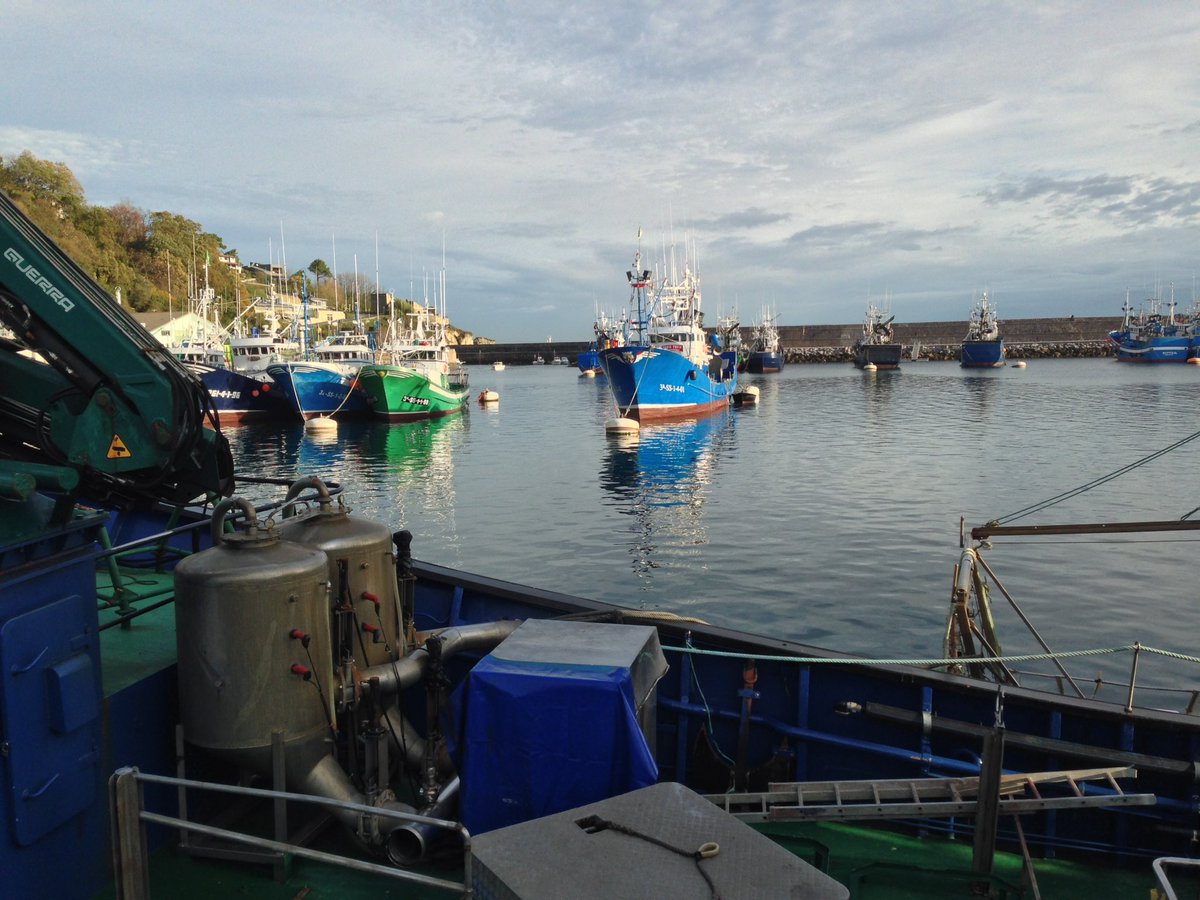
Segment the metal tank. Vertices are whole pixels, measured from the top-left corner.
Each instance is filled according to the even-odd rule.
[[[328,579],[331,586],[333,617],[331,625],[334,644],[356,660],[360,668],[384,664],[404,654],[401,606],[395,571],[391,532],[387,526],[375,521],[352,517],[341,496],[335,502],[319,478],[310,477],[296,481],[289,490],[279,533],[284,540],[323,551],[328,559]],[[317,508],[294,516],[292,500],[309,487],[317,491]]]
[[[281,539],[276,529],[258,527],[252,505],[237,499],[221,503],[213,513],[213,547],[181,561],[175,569],[177,644],[181,715],[186,740],[247,768],[270,773],[272,734],[281,729],[285,750],[308,759],[328,751],[319,748],[330,733],[330,693],[333,681],[329,618],[328,560],[322,551]],[[221,530],[227,511],[240,505],[250,526],[246,532],[223,534]],[[308,745],[308,752],[297,754],[300,745]]]

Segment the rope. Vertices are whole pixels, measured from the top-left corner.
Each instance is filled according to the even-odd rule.
[[[990,524],[1004,524],[1040,511],[1083,493],[1136,469],[1200,437],[1200,430],[1140,459],[1092,481],[994,520]],[[1197,510],[1193,510],[1181,517],[1185,519]]]
[[[576,823],[588,833],[592,834],[606,830],[610,830],[651,843],[676,854],[693,860],[699,873],[708,885],[713,900],[720,900],[720,895],[710,875],[700,864],[704,859],[713,858],[719,853],[719,844],[711,841],[704,843],[694,851],[679,848],[653,836],[638,831],[622,824],[603,819],[595,814],[580,820]]]
[[[1038,661],[1108,655],[1129,651],[1139,651],[1200,665],[1200,657],[1192,656],[1138,644],[1132,644],[1119,647],[1049,653],[982,657],[963,657],[936,659],[876,659],[857,657],[845,657],[835,658],[753,654],[730,651],[707,650],[689,646],[663,645],[662,649],[691,654],[772,662],[786,662],[806,665],[817,664],[872,666],[887,666],[898,665],[928,667],[960,665],[966,662],[989,661],[1007,663]]]

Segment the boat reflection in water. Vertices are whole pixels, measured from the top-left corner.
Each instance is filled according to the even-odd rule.
[[[399,522],[422,521],[424,530],[436,533],[438,540],[457,546],[458,536],[454,523],[455,505],[453,450],[469,429],[470,417],[460,415],[401,424],[371,423],[358,446],[360,454],[355,467],[368,483],[378,485],[378,491],[387,493],[376,501],[379,507],[393,512],[392,520]]]
[[[639,433],[609,436],[599,483],[606,493],[605,503],[632,519],[627,529],[614,535],[630,556],[632,568],[646,592],[651,589],[655,570],[661,567],[687,567],[695,564],[701,547],[710,543],[704,517],[704,506],[711,493],[720,460],[733,436],[733,414],[727,413],[705,418],[643,427]],[[683,597],[671,600],[677,607]]]

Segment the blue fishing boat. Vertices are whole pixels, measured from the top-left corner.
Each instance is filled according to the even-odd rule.
[[[619,346],[623,340],[623,319],[619,320],[606,313],[597,313],[593,326],[594,338],[585,350],[580,353],[577,359],[577,366],[582,376],[591,377],[604,374],[600,364],[599,355],[601,349]]]
[[[1139,644],[1129,684],[1113,702],[1060,677],[1063,693],[1017,684],[985,613],[987,538],[1036,530],[1037,525],[976,528],[956,570],[944,660],[869,659],[712,625],[662,610],[621,607],[413,560],[412,534],[351,515],[344,492],[314,476],[283,483],[238,476],[201,382],[0,194],[0,321],[18,336],[0,343],[0,738],[0,862],[5,896],[70,900],[190,896],[635,897],[792,897],[833,900],[901,882],[922,898],[1019,893],[1016,877],[1045,878],[1046,896],[1146,896],[1151,859],[1194,856],[1200,723],[1180,682],[1148,700]],[[703,466],[703,435],[691,435],[681,456],[666,442],[659,448],[684,471]],[[627,465],[662,471],[662,458],[621,460],[616,485],[637,484]],[[1191,531],[1197,522],[1140,523]]]
[[[596,342],[592,341],[585,350],[581,351],[577,358],[577,367],[581,374],[587,376],[596,374],[600,371],[599,358]]]
[[[881,370],[899,369],[900,365],[902,346],[894,341],[893,315],[889,315],[883,310],[869,302],[861,335],[852,347],[852,357],[854,365],[862,370],[871,367]]]
[[[196,327],[191,335],[168,348],[177,358],[197,374],[208,391],[221,423],[230,424],[272,418],[285,418],[291,411],[287,399],[275,386],[266,370],[266,365],[286,350],[286,342],[254,333],[244,337],[230,334],[215,321],[215,292],[207,285],[188,303],[196,319]]]
[[[631,307],[637,317],[626,324],[620,346],[600,349],[599,362],[606,376],[619,416],[644,422],[710,414],[728,406],[737,386],[736,355],[721,351],[719,339],[704,332],[698,276],[685,261],[681,275],[677,274],[672,260],[671,269],[656,290],[652,272],[642,269],[640,247],[626,276],[632,289]]]
[[[986,368],[1001,367],[1005,365],[1006,351],[995,309],[991,306],[986,289],[981,295],[970,315],[967,333],[961,344],[960,353],[960,363],[963,368]]]
[[[1186,362],[1189,358],[1200,355],[1196,317],[1177,317],[1173,288],[1171,298],[1165,306],[1158,297],[1147,298],[1135,312],[1127,293],[1123,309],[1124,317],[1121,328],[1109,333],[1109,339],[1116,347],[1118,361],[1143,363]]]
[[[355,331],[333,335],[315,344],[306,359],[270,364],[266,371],[286,398],[292,410],[305,420],[321,416],[349,417],[369,414],[371,410],[368,395],[359,382],[361,369],[374,361],[374,352],[367,336]]]
[[[293,411],[286,395],[265,372],[260,378],[246,375],[224,366],[201,362],[189,362],[188,366],[197,374],[211,397],[221,423],[229,424],[275,418],[287,418]]]
[[[756,374],[782,372],[785,363],[774,315],[764,310],[759,321],[754,327],[750,338],[746,364],[746,371]]]

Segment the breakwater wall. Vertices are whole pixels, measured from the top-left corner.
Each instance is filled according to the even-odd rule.
[[[1053,357],[1095,357],[1113,355],[1114,350],[1107,338],[1109,332],[1120,327],[1121,317],[1071,317],[1002,320],[1001,326],[1011,359],[1029,359]],[[793,363],[843,362],[851,359],[851,347],[861,333],[861,323],[840,325],[778,326],[786,361]],[[459,345],[456,349],[459,360],[467,364],[489,365],[497,360],[509,365],[528,365],[540,356],[548,365],[555,356],[566,357],[575,366],[579,354],[589,346],[587,341]],[[894,323],[894,340],[906,348],[905,357],[909,356],[913,347],[918,346],[919,356],[930,359],[958,359],[960,343],[966,332],[966,321],[947,322]],[[749,341],[752,328],[742,328],[743,340]]]

